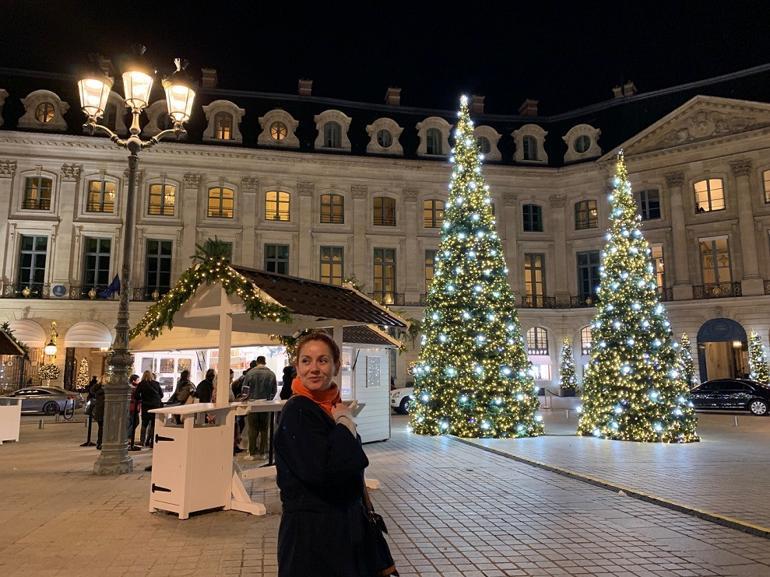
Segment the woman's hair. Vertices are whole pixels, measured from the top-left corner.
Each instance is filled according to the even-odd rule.
[[[334,364],[339,368],[341,365],[341,352],[339,347],[337,344],[329,334],[321,331],[314,331],[300,337],[296,343],[295,354],[295,360],[298,361],[303,347],[306,343],[313,341],[320,341],[327,344],[331,351]]]
[[[180,375],[180,378],[185,381],[188,380],[189,380],[190,372],[189,370],[183,370]]]
[[[152,372],[149,370],[145,370],[143,373],[142,377],[142,381],[151,381],[152,379]]]
[[[214,381],[213,380],[216,374],[215,370],[213,368],[209,368],[206,372],[205,377],[205,379]]]

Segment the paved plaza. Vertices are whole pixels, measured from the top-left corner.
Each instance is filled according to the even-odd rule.
[[[404,417],[394,418],[393,439],[366,447],[372,463],[368,475],[381,480],[382,488],[373,494],[376,505],[386,518],[395,559],[404,577],[600,576],[604,577],[697,576],[770,577],[770,540],[635,499],[471,446],[450,438],[423,438],[406,433]],[[0,576],[32,576],[276,576],[275,545],[281,508],[273,483],[256,481],[248,486],[255,498],[267,502],[268,516],[256,517],[237,512],[214,512],[195,515],[184,522],[167,513],[147,513],[150,477],[143,469],[150,459],[148,450],[135,454],[135,472],[118,477],[97,477],[90,473],[96,450],[78,446],[83,436],[83,423],[47,423],[44,429],[37,428],[37,419],[24,418],[21,441],[0,446]],[[733,417],[708,417],[700,428],[706,440],[697,450],[708,459],[704,476],[715,476],[711,500],[719,500],[741,482],[749,494],[762,493],[768,466],[759,464],[745,475],[736,468],[738,462],[755,461],[770,432],[770,424],[754,420],[734,431],[723,425]],[[617,449],[604,449],[607,466],[594,474],[621,470],[624,462],[631,472],[625,474],[643,485],[640,473],[661,463],[654,447],[629,443],[623,457],[608,459]],[[548,455],[562,456],[566,443],[585,440],[559,436],[514,442],[516,450],[531,445],[542,461]],[[669,472],[666,486],[681,485],[683,493],[695,493],[692,474],[678,481],[686,466],[682,456],[665,460]],[[734,446],[751,445],[745,454],[730,458],[729,450],[702,450],[729,441],[734,434]],[[555,413],[546,418],[553,432],[567,432],[570,424]],[[579,450],[579,460],[588,468],[590,455],[601,450],[592,439],[591,451]]]

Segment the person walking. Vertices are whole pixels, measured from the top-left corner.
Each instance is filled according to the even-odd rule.
[[[266,365],[266,360],[264,356],[258,356],[255,367],[249,370],[244,380],[244,387],[248,387],[249,393],[249,400],[272,400],[277,392],[277,383],[275,374]],[[266,455],[269,441],[268,437],[269,413],[262,413],[248,412],[247,417],[247,428],[249,444],[249,454],[246,458],[250,460],[256,460]]]
[[[350,408],[341,402],[339,387],[333,380],[340,370],[341,357],[339,347],[329,335],[318,332],[302,336],[297,343],[296,366],[300,382],[294,384],[294,394],[285,404],[275,437],[277,481],[282,503],[282,513],[278,536],[278,577],[332,576],[341,577],[369,577],[382,574],[375,569],[373,560],[364,540],[367,520],[365,516],[363,474],[369,462],[362,448]]]
[[[214,389],[214,382],[217,374],[213,368],[209,368],[205,374],[205,378],[197,386],[195,390],[199,403],[211,403],[212,401]]]
[[[140,437],[140,445],[145,446],[152,447],[154,434],[154,415],[148,411],[163,407],[163,393],[158,381],[154,380],[152,372],[148,370],[143,373],[142,378],[137,388],[137,399],[141,403],[142,415],[142,419]]]
[[[100,379],[91,387],[90,392],[93,404],[91,411],[92,418],[97,424],[97,438],[96,449],[100,451],[102,447],[105,394],[104,386],[108,379],[107,375],[102,375]]]
[[[127,434],[129,442],[129,450],[140,450],[140,448],[135,445],[135,433],[139,424],[140,404],[136,396],[136,390],[140,380],[139,374],[131,374],[129,381],[130,391],[129,410]]]

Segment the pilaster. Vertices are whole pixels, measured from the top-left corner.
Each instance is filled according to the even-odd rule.
[[[503,232],[505,237],[503,247],[506,265],[508,269],[508,280],[516,294],[520,294],[521,286],[521,273],[517,264],[518,260],[517,255],[517,226],[516,209],[518,198],[516,194],[512,192],[503,192],[503,212],[502,216]]]
[[[185,173],[183,179],[181,205],[179,208],[182,216],[182,246],[179,251],[183,255],[191,255],[195,254],[195,248],[197,241],[197,230],[200,217],[199,210],[199,199],[202,176],[200,173]],[[187,267],[189,261],[184,258],[177,259],[174,267],[177,279]]]
[[[298,223],[298,276],[305,278],[314,278],[312,264],[312,260],[314,252],[312,228],[314,215],[313,206],[313,198],[315,187],[314,183],[306,181],[298,183],[299,198]]]
[[[351,272],[361,284],[370,285],[367,253],[368,247],[366,230],[370,215],[367,210],[368,194],[368,187],[365,185],[352,185],[351,190],[353,201],[353,267]]]
[[[14,257],[8,252],[13,250],[14,243],[10,242],[8,222],[11,210],[11,193],[18,162],[14,160],[6,160],[0,159],[0,241],[6,248],[3,254],[4,255],[2,266],[3,276],[2,280],[9,283],[10,279],[6,276],[9,274],[8,267],[9,262]]]
[[[670,201],[670,207],[673,245],[673,265],[674,275],[673,296],[674,300],[690,300],[693,296],[692,286],[689,273],[689,264],[687,256],[687,239],[682,192],[684,181],[684,172],[672,172],[665,175]]]
[[[563,195],[553,195],[549,198],[551,217],[550,221],[553,228],[554,248],[554,261],[553,265],[554,277],[554,296],[559,304],[563,304],[569,303],[570,299],[568,280],[566,229],[565,223],[566,221],[565,209],[566,205],[566,197]]]
[[[256,268],[256,240],[255,236],[257,213],[257,193],[259,189],[259,180],[255,177],[243,177],[241,181],[241,188],[242,202],[241,207],[243,232],[242,243],[242,254],[240,262],[245,266]]]
[[[740,159],[729,163],[735,179],[738,209],[739,235],[741,246],[741,254],[743,262],[742,294],[749,296],[764,294],[764,281],[760,278],[757,251],[756,233],[751,199],[752,195],[750,177],[753,163],[748,159]]]
[[[403,194],[405,209],[405,243],[404,247],[405,279],[405,302],[409,303],[418,302],[424,276],[421,266],[424,256],[420,256],[417,239],[419,224],[419,217],[422,213],[418,209],[417,203],[418,191],[407,187]]]
[[[75,213],[75,199],[77,198],[82,170],[82,164],[65,164],[61,166],[57,201],[59,220],[58,229],[49,251],[52,262],[51,284],[61,284],[68,286],[72,281],[71,277],[72,264],[75,259],[74,248],[74,231],[73,224]]]

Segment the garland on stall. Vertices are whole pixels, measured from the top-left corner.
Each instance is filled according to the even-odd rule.
[[[0,325],[0,330],[4,333],[19,347],[24,351],[25,355],[28,355],[29,349],[27,345],[19,340],[14,336],[13,331],[10,326],[10,323],[6,321]]]
[[[209,239],[204,246],[198,246],[194,260],[199,261],[183,273],[174,287],[156,303],[149,308],[144,316],[130,332],[130,339],[142,334],[152,338],[159,336],[164,328],[172,328],[174,316],[203,283],[220,282],[228,295],[236,295],[242,300],[251,319],[261,318],[279,322],[289,322],[291,317],[287,309],[280,305],[267,302],[262,299],[258,288],[250,281],[231,267],[227,256],[222,254],[220,241]]]

